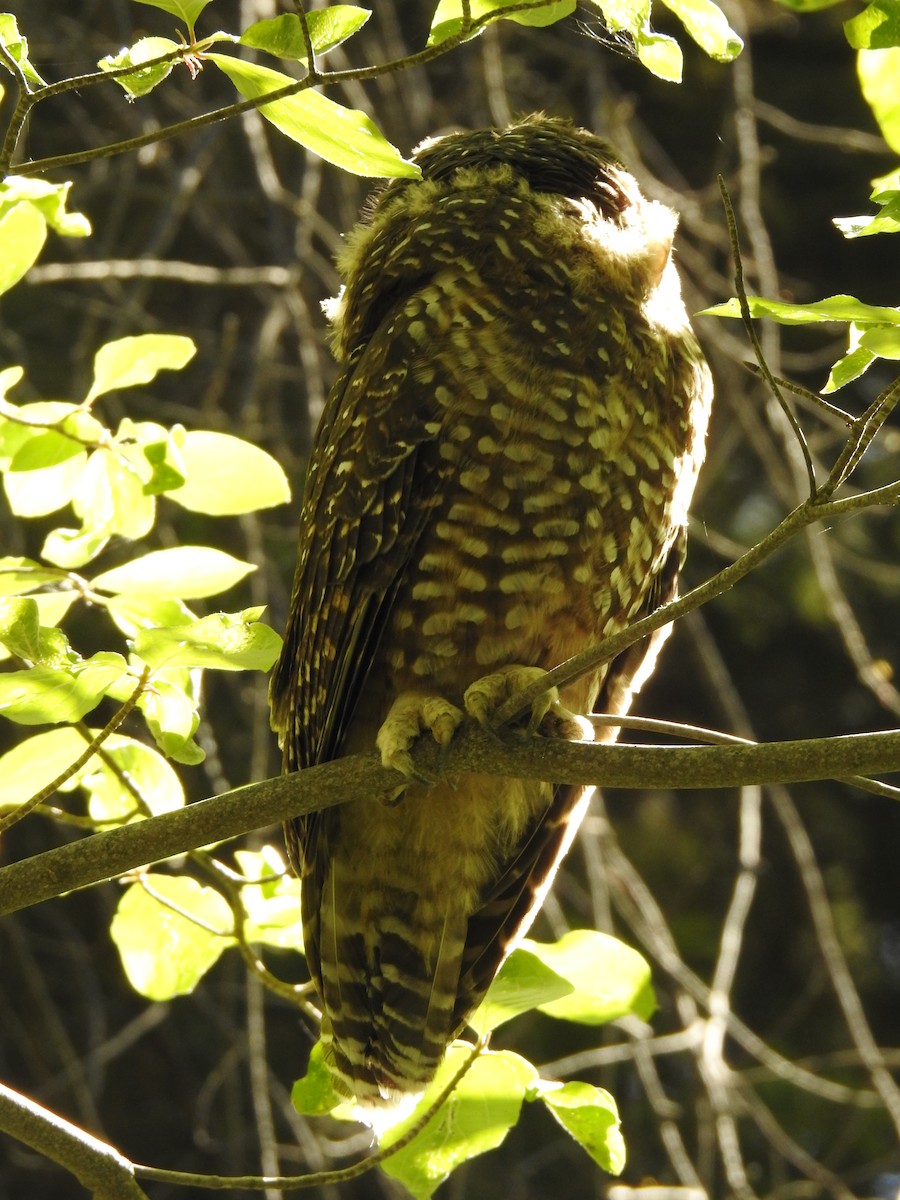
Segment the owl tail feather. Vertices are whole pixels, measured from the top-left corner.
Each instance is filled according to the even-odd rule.
[[[429,1085],[460,1025],[454,1013],[468,925],[467,915],[450,906],[437,913],[429,904],[431,921],[423,928],[420,897],[405,896],[407,903],[365,927],[343,914],[337,936],[321,942],[336,949],[335,961],[321,960],[326,1004],[322,1035],[328,1064],[337,1090],[355,1098],[359,1118],[374,1127],[392,1124],[410,1111]],[[339,987],[329,987],[329,980],[339,981]]]

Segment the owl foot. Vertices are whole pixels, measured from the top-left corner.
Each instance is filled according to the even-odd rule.
[[[464,695],[464,705],[467,713],[489,732],[496,732],[493,725],[493,714],[506,700],[548,674],[543,668],[514,664],[505,667],[478,680],[467,689]],[[562,737],[572,740],[592,740],[592,728],[589,722],[568,710],[560,701],[558,689],[553,687],[540,695],[533,703],[527,726],[530,733],[539,730],[545,735]]]
[[[429,731],[439,745],[447,747],[464,716],[462,710],[440,696],[410,692],[400,694],[392,705],[376,737],[376,745],[381,755],[383,766],[399,771],[412,781],[432,786],[436,780],[415,767],[409,750],[423,732]]]

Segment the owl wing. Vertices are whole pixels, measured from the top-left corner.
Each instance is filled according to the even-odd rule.
[[[385,315],[370,339],[356,349],[332,389],[317,434],[307,478],[300,520],[300,554],[293,586],[290,618],[284,646],[270,685],[273,725],[283,740],[285,769],[296,770],[335,758],[391,611],[393,597],[416,543],[440,497],[444,476],[436,446],[442,413],[411,377],[416,348],[399,326],[400,306]],[[311,870],[315,856],[319,813],[295,820],[289,846],[301,874]]]

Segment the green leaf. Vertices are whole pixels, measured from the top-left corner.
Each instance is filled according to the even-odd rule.
[[[119,951],[125,973],[132,987],[143,996],[158,1001],[190,993],[227,948],[235,944],[232,913],[224,898],[212,888],[203,886],[187,876],[172,877],[158,873],[148,873],[141,882],[132,884],[121,898],[111,925],[111,935]]]
[[[217,549],[201,546],[182,546],[164,550],[151,552],[123,565],[101,573],[92,580],[92,587],[112,593],[140,593],[146,596],[192,599],[208,597],[227,590],[256,568],[254,564],[245,562]]]
[[[887,142],[893,151],[900,153],[900,63],[900,45],[882,49],[863,49],[858,52],[857,69],[863,94],[871,109]]]
[[[867,305],[851,296],[837,295],[815,302],[799,305],[757,297],[747,297],[751,317],[767,317],[782,324],[795,325],[833,321],[853,321],[863,323],[900,323],[900,308],[879,307]],[[710,315],[737,318],[741,317],[740,304],[736,297],[726,302],[701,311],[698,315]]]
[[[711,0],[663,0],[665,6],[677,16],[693,40],[704,52],[717,61],[728,62],[736,58],[743,48],[743,41],[730,26],[722,10]]]
[[[850,351],[832,367],[825,385],[822,390],[824,395],[831,393],[860,377],[877,358],[875,354],[861,348],[857,348]]]
[[[20,280],[35,262],[46,239],[46,223],[40,212],[30,204],[23,202],[14,206],[0,218],[0,294],[6,292]]]
[[[72,723],[79,721],[98,704],[113,684],[129,671],[125,660],[118,654],[100,652],[89,659],[73,664],[66,669],[41,666],[0,674],[0,714],[19,724]]]
[[[502,965],[482,1003],[469,1020],[469,1025],[480,1034],[493,1030],[519,1014],[569,994],[573,991],[572,984],[545,965],[538,957],[521,947],[514,950]]]
[[[176,773],[160,754],[151,747],[131,738],[113,733],[104,744],[104,756],[114,764],[115,769],[97,755],[79,772],[79,783],[89,797],[88,810],[92,820],[103,823],[142,819],[134,793],[128,787],[129,783],[136,789],[153,815],[176,810],[185,804],[184,792]],[[130,680],[128,691],[133,688],[134,681]]]
[[[29,60],[27,39],[19,33],[16,17],[9,13],[0,13],[0,42],[17,64],[25,77],[30,83],[42,87],[45,83]],[[0,63],[8,70],[10,69],[6,61],[0,56]]]
[[[196,348],[193,341],[185,336],[169,334],[145,334],[120,339],[104,345],[98,350],[94,360],[94,379],[85,402],[90,403],[99,396],[114,390],[150,383],[161,369],[178,370],[193,358]]]
[[[60,571],[53,569],[49,569],[32,559],[14,556],[0,557],[0,596],[12,596],[31,591],[46,584],[60,582]]]
[[[646,1020],[656,1007],[649,965],[639,953],[616,938],[591,930],[572,930],[556,943],[546,944],[524,939],[522,945],[572,986],[572,993],[539,1005],[541,1011],[553,1017],[593,1025],[605,1023],[631,1012]]]
[[[299,17],[292,12],[273,18],[259,21],[250,26],[239,39],[241,44],[260,49],[278,57],[307,61],[306,46]],[[323,9],[308,11],[307,16],[308,31],[315,53],[323,53],[340,44],[361,28],[371,16],[371,12],[353,5],[335,4]]]
[[[8,469],[14,472],[23,472],[55,465],[82,454],[85,450],[79,442],[55,430],[51,429],[43,432],[29,431],[30,435],[11,458]]]
[[[874,216],[869,214],[857,217],[834,218],[833,222],[845,237],[851,238],[882,233],[900,233],[900,167],[888,174],[873,181],[873,189],[870,199],[881,207],[881,212]]]
[[[136,68],[131,73],[115,77],[115,82],[121,86],[130,100],[146,95],[167,78],[177,63],[177,59],[144,67],[143,64],[180,49],[179,43],[163,37],[151,36],[139,40],[130,47],[123,48],[118,54],[105,56],[98,63],[100,70],[108,72],[130,67]]]
[[[136,2],[156,8],[175,16],[184,22],[188,29],[192,32],[197,19],[211,0],[136,0]]]
[[[21,804],[61,775],[80,757],[86,746],[86,741],[75,728],[68,726],[28,737],[0,757],[0,809],[13,808]],[[75,781],[67,781],[65,791],[75,787]]]
[[[680,47],[676,41],[667,35],[641,31],[636,37],[637,54],[640,61],[651,73],[668,82],[680,83],[683,76],[683,55]]]
[[[87,462],[87,455],[83,452],[54,466],[22,473],[7,472],[3,479],[4,487],[12,512],[21,517],[38,517],[47,515],[63,507],[70,502],[77,488],[81,474]]]
[[[896,0],[873,0],[863,12],[844,22],[844,31],[848,42],[854,49],[883,49],[900,45],[900,6]]]
[[[548,26],[570,15],[576,10],[576,0],[549,0],[539,8],[510,12],[503,11],[513,7],[520,0],[472,0],[470,7],[471,18],[476,21],[489,16],[491,24],[494,20],[508,19],[527,26],[540,27]],[[463,10],[460,0],[440,0],[434,15],[428,41],[429,46],[439,44],[459,34],[463,25]],[[471,36],[479,34],[488,22],[484,22]]]
[[[196,615],[181,601],[173,597],[123,593],[111,597],[106,603],[106,608],[116,625],[127,637],[132,638],[141,630],[158,626],[168,626],[189,624],[196,619]]]
[[[0,370],[0,399],[5,400],[8,392],[24,377],[24,370],[19,366],[12,366]]]
[[[135,637],[134,652],[152,668],[169,667],[209,668],[225,670],[269,670],[280,652],[281,640],[274,630],[257,622],[262,609],[255,608],[236,613],[216,613],[187,625],[143,630]]]
[[[143,445],[143,453],[152,470],[151,478],[142,485],[146,495],[157,495],[182,486],[186,479],[185,469],[179,446],[180,439],[171,433],[163,440]]]
[[[832,7],[843,1],[841,0],[778,0],[783,6],[797,12],[813,12]]]
[[[560,1125],[579,1143],[602,1169],[614,1175],[619,1175],[625,1166],[626,1154],[616,1105],[612,1096],[604,1090],[583,1082],[555,1083],[539,1080],[534,1091]]]
[[[892,359],[900,359],[900,326],[879,326],[875,325],[866,329],[861,336],[860,345],[864,349],[883,358]]]
[[[296,1111],[307,1116],[325,1116],[342,1103],[343,1099],[334,1089],[331,1075],[326,1064],[321,1041],[317,1041],[311,1050],[306,1075],[294,1083],[291,1092],[291,1102]]]
[[[220,516],[246,513],[286,503],[290,500],[290,488],[286,475],[276,460],[262,449],[233,435],[207,431],[193,431],[185,434],[179,450],[182,467],[186,478],[183,486],[168,491],[168,497],[190,511]]]
[[[292,874],[275,846],[268,845],[258,852],[242,850],[235,851],[235,858],[246,881],[241,886],[241,895],[247,917],[244,929],[245,939],[252,944],[264,944],[279,948],[302,950],[303,941],[300,902],[300,880]]]
[[[144,482],[136,467],[123,456],[112,451],[100,451],[91,455],[73,498],[73,509],[82,520],[85,531],[95,530],[137,541],[146,536],[155,523],[155,499],[144,492]]]
[[[22,176],[9,176],[0,183],[0,216],[20,202],[27,202],[41,214],[49,227],[61,235],[81,237],[89,235],[91,231],[90,223],[83,213],[65,211],[71,182],[55,184],[41,178]]]
[[[196,765],[204,760],[206,752],[193,740],[200,720],[190,672],[173,670],[154,674],[152,687],[143,693],[138,702],[138,706],[156,743],[166,756],[185,765]]]
[[[517,1122],[526,1090],[534,1085],[538,1073],[531,1063],[509,1051],[482,1053],[444,1105],[412,1142],[384,1161],[381,1167],[386,1173],[401,1181],[417,1200],[427,1200],[450,1173],[463,1163],[500,1145],[511,1127]],[[432,1084],[411,1116],[393,1127],[381,1139],[382,1147],[393,1144],[434,1100],[471,1053],[471,1047],[456,1043],[450,1049]]]
[[[420,177],[420,169],[402,157],[397,149],[388,142],[366,114],[339,105],[317,92],[308,89],[260,107],[260,112],[285,135],[313,151],[327,161],[357,175],[383,177]],[[245,98],[257,98],[297,82],[290,76],[228,56],[210,54],[205,57],[216,64],[232,81]]]
[[[67,570],[78,568],[89,562],[103,550],[109,541],[109,530],[82,527],[81,529],[58,528],[52,531],[45,540],[41,553],[44,558]]]
[[[56,628],[41,628],[39,607],[35,598],[0,598],[0,641],[14,655],[28,662],[44,666],[65,668],[78,661],[78,656],[72,649],[65,635]]]

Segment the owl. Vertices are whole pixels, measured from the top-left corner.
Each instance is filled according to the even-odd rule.
[[[683,555],[687,512],[703,453],[712,388],[707,366],[691,331],[671,253],[677,215],[645,197],[608,144],[563,120],[536,115],[501,129],[459,133],[425,142],[414,155],[422,179],[391,182],[349,238],[339,263],[345,287],[329,308],[339,371],[316,434],[302,502],[299,552],[286,639],[270,685],[273,720],[289,772],[378,746],[384,763],[403,771],[407,786],[298,818],[286,828],[290,859],[301,876],[305,950],[322,1009],[322,1044],[336,1088],[373,1115],[422,1093],[515,942],[528,928],[583,817],[591,789],[469,774],[436,784],[417,775],[410,750],[419,735],[447,743],[466,713],[485,724],[505,697],[587,645],[624,628],[673,596]],[[655,656],[659,635],[565,687],[542,722],[552,735],[591,738],[592,727],[565,714],[624,713]]]

